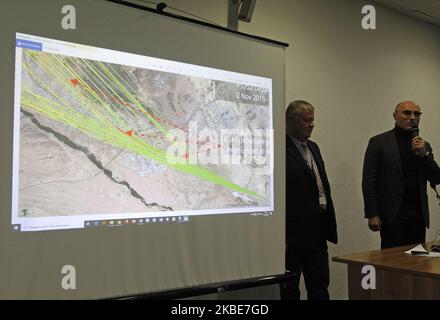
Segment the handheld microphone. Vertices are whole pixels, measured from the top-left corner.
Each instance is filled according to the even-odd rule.
[[[418,127],[414,127],[408,130],[410,134],[411,140],[418,136],[419,136],[419,129]],[[415,151],[414,149],[414,152],[416,156],[420,156],[420,151],[416,149]]]

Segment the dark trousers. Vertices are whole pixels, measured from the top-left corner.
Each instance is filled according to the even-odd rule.
[[[426,233],[426,229],[424,220],[420,212],[416,215],[411,217],[403,217],[399,215],[393,223],[389,225],[384,225],[380,231],[381,237],[381,249],[383,249],[401,246],[413,244],[417,244],[425,242]]]
[[[280,294],[282,300],[300,300],[300,292],[299,287],[301,274],[304,273],[304,279],[307,292],[307,296],[308,300],[329,300],[328,285],[329,287],[329,267],[327,247],[325,244],[322,248],[306,251],[299,251],[287,252],[286,257],[286,269],[290,271],[293,279],[288,281],[280,285]]]

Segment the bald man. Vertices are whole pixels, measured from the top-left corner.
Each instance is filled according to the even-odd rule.
[[[440,168],[434,159],[431,146],[417,133],[422,113],[420,108],[414,101],[405,101],[397,104],[393,114],[395,125],[394,129],[370,138],[364,159],[362,188],[363,192],[365,216],[368,220],[368,227],[375,232],[380,231],[382,249],[425,242],[426,230],[430,225],[427,191],[427,182],[434,184],[440,184]]]

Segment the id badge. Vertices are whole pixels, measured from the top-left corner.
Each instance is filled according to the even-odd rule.
[[[327,203],[325,195],[321,195],[319,196],[319,200],[320,208],[323,210],[325,210],[327,206]]]

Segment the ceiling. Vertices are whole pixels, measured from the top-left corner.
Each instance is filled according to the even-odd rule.
[[[371,2],[382,5],[404,14],[426,22],[434,24],[440,27],[440,0],[371,0]]]

